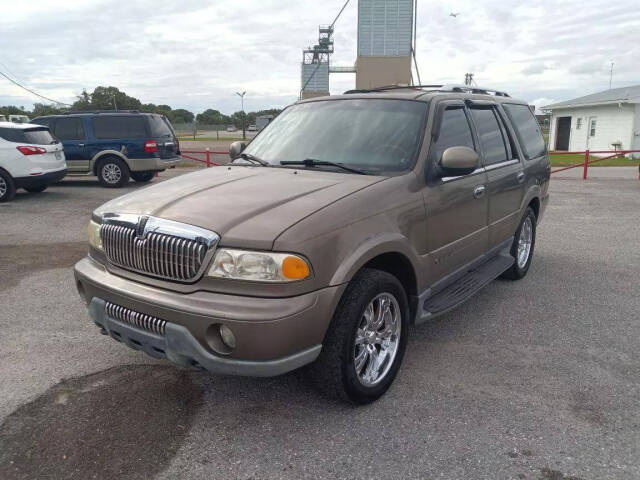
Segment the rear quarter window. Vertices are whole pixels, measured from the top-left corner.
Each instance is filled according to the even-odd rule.
[[[142,139],[148,137],[148,135],[143,116],[123,116],[109,115],[107,116],[96,116],[92,118],[94,134],[97,139]]]
[[[527,159],[533,159],[546,154],[546,145],[537,121],[528,105],[514,104],[502,104],[509,117],[513,125],[522,148]]]
[[[23,129],[19,128],[0,128],[0,137],[7,141],[17,143],[32,145],[48,145],[57,143],[49,131],[48,127],[38,127],[34,128]]]
[[[167,119],[159,115],[148,115],[150,129],[153,137],[169,137],[173,136],[173,132]]]

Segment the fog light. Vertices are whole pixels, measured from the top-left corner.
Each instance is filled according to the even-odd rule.
[[[236,348],[236,341],[235,336],[229,327],[225,325],[220,325],[219,329],[221,337],[226,346],[232,349]]]

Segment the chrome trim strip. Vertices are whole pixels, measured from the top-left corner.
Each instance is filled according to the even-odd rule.
[[[484,168],[487,172],[488,171],[503,167],[520,163],[520,159],[514,159],[507,161],[490,165]]]
[[[445,183],[456,180],[462,178],[464,178],[475,175],[486,172],[485,171],[485,167],[479,167],[469,174],[460,176],[442,177],[441,179],[443,183]]]

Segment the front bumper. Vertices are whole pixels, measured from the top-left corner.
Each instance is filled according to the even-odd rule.
[[[17,177],[14,179],[16,188],[25,188],[51,184],[61,180],[67,175],[67,169],[63,167],[63,169],[51,172],[44,173],[40,175],[34,175],[26,177]]]
[[[142,284],[110,273],[106,267],[88,257],[75,264],[75,276],[79,292],[89,306],[90,314],[94,322],[115,339],[158,358],[165,358],[181,365],[199,366],[216,373],[253,376],[274,376],[293,370],[313,361],[319,354],[325,333],[344,286],[330,287],[291,298],[261,298],[230,295],[201,291],[186,294]],[[137,315],[150,316],[167,322],[162,333],[142,328],[108,314],[105,301],[132,311]],[[236,337],[236,348],[223,353],[210,338],[220,325],[228,326]]]
[[[124,322],[119,321],[107,315],[104,300],[94,297],[89,304],[89,313],[95,323],[116,340],[124,343],[133,349],[141,350],[155,358],[164,358],[184,367],[200,367],[216,373],[235,375],[266,377],[279,375],[298,368],[315,360],[320,353],[321,345],[317,345],[289,356],[273,360],[263,361],[252,361],[227,358],[215,355],[207,351],[193,336],[185,327],[174,323],[167,323],[162,335],[131,326]]]
[[[131,172],[146,171],[161,171],[176,165],[183,161],[182,157],[177,156],[167,159],[163,159],[155,157],[151,158],[127,158],[127,164]]]

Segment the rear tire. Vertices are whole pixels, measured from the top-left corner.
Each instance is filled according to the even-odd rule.
[[[138,172],[131,172],[131,177],[134,181],[142,183],[147,182],[149,182],[154,176],[156,172],[154,171],[142,171]]]
[[[10,175],[6,172],[0,169],[0,202],[6,202],[10,201],[14,198],[16,190],[14,181]]]
[[[409,308],[406,293],[398,280],[388,273],[372,269],[362,269],[349,284],[340,301],[325,337],[319,358],[309,367],[312,380],[321,393],[334,398],[338,398],[358,404],[367,404],[382,396],[391,385],[401,365],[408,338]]]
[[[120,188],[128,182],[130,175],[129,168],[123,160],[114,156],[112,157],[107,157],[100,160],[96,170],[99,182],[103,187],[110,188]]]
[[[33,193],[40,193],[47,189],[48,185],[39,185],[37,186],[32,186],[23,188],[28,192]]]
[[[506,271],[502,275],[503,278],[518,280],[524,277],[528,271],[532,261],[534,251],[536,236],[536,225],[537,219],[533,210],[528,207],[521,221],[515,236],[510,252],[515,260],[514,264]]]

